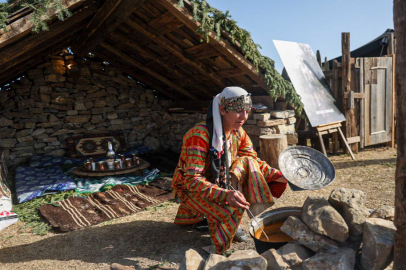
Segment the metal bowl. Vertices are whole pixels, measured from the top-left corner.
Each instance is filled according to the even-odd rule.
[[[312,148],[304,146],[292,146],[284,150],[280,155],[278,159],[278,163],[281,171],[284,176],[289,182],[292,188],[296,187],[303,190],[317,190],[325,187],[332,183],[335,179],[336,175],[334,166],[328,158],[320,152]]]
[[[262,241],[256,238],[255,237],[255,232],[261,227],[269,225],[280,222],[284,222],[289,216],[293,216],[301,218],[301,213],[302,207],[283,207],[280,208],[269,210],[263,213],[257,218],[258,224],[252,219],[251,224],[249,230],[249,235],[253,238],[256,250],[260,254],[270,249],[278,249],[288,243],[286,242],[272,242]]]

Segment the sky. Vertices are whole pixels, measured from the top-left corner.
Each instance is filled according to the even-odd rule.
[[[272,40],[282,40],[309,44],[315,53],[319,49],[324,62],[325,57],[331,59],[341,55],[341,32],[350,32],[350,44],[352,50],[364,45],[383,33],[389,28],[393,29],[393,0],[248,0],[208,0],[210,5],[224,12],[228,9],[233,19],[237,21],[239,26],[251,32],[254,42],[262,46],[260,50],[262,54],[274,60],[276,68],[281,73],[283,65],[273,44]]]
[[[281,40],[309,44],[315,53],[319,49],[323,60],[326,56],[328,60],[341,56],[341,32],[350,32],[350,42],[351,50],[357,49],[382,34],[389,28],[393,29],[393,0],[248,0],[207,0],[211,6],[224,12],[228,9],[233,19],[237,21],[239,27],[246,29],[250,32],[255,43],[261,45],[260,53],[274,60],[276,69],[281,73],[283,66],[272,40]]]

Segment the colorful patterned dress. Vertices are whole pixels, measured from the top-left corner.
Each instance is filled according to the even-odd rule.
[[[226,195],[230,191],[220,187],[211,179],[209,144],[209,132],[205,122],[198,124],[188,131],[184,137],[180,159],[174,174],[172,188],[175,195],[181,202],[174,224],[194,224],[202,220],[205,215],[209,224],[211,239],[217,253],[220,254],[229,248],[241,220],[244,210],[239,208],[233,208],[226,203]],[[253,148],[252,142],[244,130],[240,128],[231,132],[230,138],[231,142],[230,150],[233,161],[229,172],[235,174],[238,180],[242,185],[244,196],[249,203],[274,202],[274,197],[279,198],[286,188],[286,183],[272,182],[282,176],[281,172],[271,167],[265,162],[260,160]]]

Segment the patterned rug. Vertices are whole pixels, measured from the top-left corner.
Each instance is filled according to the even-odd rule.
[[[74,197],[55,203],[60,206],[55,206],[50,204],[44,205],[39,208],[40,213],[48,220],[52,227],[58,228],[62,231],[71,231],[97,224],[113,219],[129,215],[140,211],[148,206],[155,205],[173,199],[173,193],[151,186],[136,186],[118,185],[106,192],[96,192],[86,198],[78,197]]]

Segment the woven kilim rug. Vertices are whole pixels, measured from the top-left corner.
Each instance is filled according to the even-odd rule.
[[[96,192],[86,198],[78,197],[74,197],[55,203],[60,206],[55,206],[50,204],[44,205],[39,208],[40,213],[48,220],[52,227],[58,228],[62,231],[70,231],[75,230],[100,223],[108,220],[125,216],[138,212],[149,206],[158,204],[173,198],[173,193],[151,186],[138,186],[116,185],[111,190],[104,192]]]

